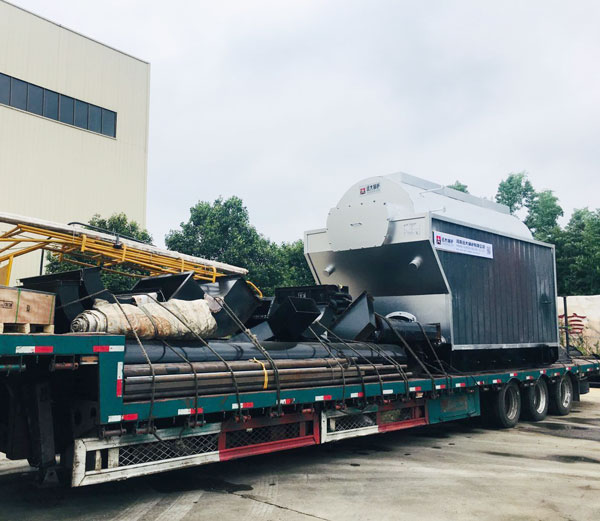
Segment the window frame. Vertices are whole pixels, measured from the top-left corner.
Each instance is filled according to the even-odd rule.
[[[2,72],[0,73],[3,79],[6,78],[8,82],[8,97],[6,102],[0,100],[0,105],[12,108],[50,120],[54,121],[96,134],[115,139],[117,135],[117,126],[118,114],[116,111],[61,93],[21,79]],[[13,82],[20,85],[23,84],[25,96],[23,106],[18,106],[13,104],[13,97],[15,89],[13,89]],[[34,111],[30,105],[30,92],[34,89],[41,89],[41,112]],[[61,118],[61,107],[63,99],[72,101],[72,120],[63,121]],[[82,104],[86,105],[86,122],[85,126],[76,124],[77,107]],[[92,107],[99,110],[99,130],[94,130],[90,129],[90,119]],[[104,132],[104,113],[110,113],[113,120],[111,128],[109,133]],[[52,101],[56,101],[56,117],[48,110],[48,106]]]

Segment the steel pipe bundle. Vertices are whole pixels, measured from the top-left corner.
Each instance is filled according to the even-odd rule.
[[[235,376],[235,383],[231,373],[223,363],[193,363],[195,374],[189,364],[158,364],[153,366],[155,374],[153,378],[149,366],[142,364],[126,365],[124,369],[125,384],[124,389],[124,397],[125,401],[150,400],[154,389],[154,398],[193,397],[197,390],[199,396],[232,393],[237,389],[243,392],[276,389],[276,373],[268,361],[263,364],[255,362],[233,362],[229,365]],[[307,360],[284,360],[276,362],[280,389],[334,385],[365,383],[402,379],[402,372],[408,376],[405,365],[400,365],[377,363],[361,363],[336,358]]]
[[[260,343],[274,360],[302,360],[318,358],[331,358],[330,350],[335,357],[346,358],[355,358],[360,361],[365,359],[374,360],[382,360],[382,354],[404,364],[407,359],[405,351],[402,347],[391,344],[380,344],[376,346],[362,342],[329,342],[326,349],[320,342],[286,342],[266,341]],[[218,362],[221,358],[228,361],[246,361],[253,358],[265,360],[263,353],[250,342],[236,342],[215,340],[209,342],[211,350],[200,343],[186,342],[169,342],[168,345],[159,341],[143,341],[143,347],[152,363],[181,363],[187,360],[194,362]],[[125,364],[146,364],[146,358],[140,346],[134,341],[127,341],[125,355]]]

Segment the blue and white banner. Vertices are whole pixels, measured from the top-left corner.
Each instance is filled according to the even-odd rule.
[[[433,234],[434,248],[445,251],[493,259],[493,248],[492,244],[482,242],[471,239],[442,232],[434,231]]]

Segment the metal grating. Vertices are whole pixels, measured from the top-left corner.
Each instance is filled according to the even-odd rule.
[[[328,432],[335,432],[351,430],[376,425],[376,413],[367,413],[369,414],[350,415],[348,416],[336,417],[333,426],[330,421],[329,425]]]
[[[300,437],[300,423],[285,424],[227,432],[226,437],[226,448],[233,448],[275,441]]]
[[[156,462],[181,457],[218,451],[218,434],[205,435],[181,438],[153,442],[121,447],[119,450],[119,467],[127,466],[150,462]]]

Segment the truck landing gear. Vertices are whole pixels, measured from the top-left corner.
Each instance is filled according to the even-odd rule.
[[[489,391],[484,393],[482,406],[485,420],[492,426],[498,428],[512,428],[518,423],[521,412],[521,399],[519,387],[516,382],[512,381],[495,391]]]
[[[550,385],[549,390],[549,395],[550,399],[549,406],[549,410],[551,414],[564,416],[570,413],[574,395],[572,382],[569,375],[565,374],[556,382]]]
[[[521,393],[522,403],[522,414],[525,419],[532,421],[541,421],[547,416],[549,404],[549,393],[548,386],[544,378],[540,378],[532,385],[523,389]]]

